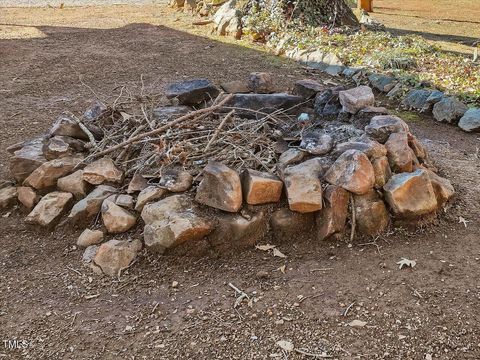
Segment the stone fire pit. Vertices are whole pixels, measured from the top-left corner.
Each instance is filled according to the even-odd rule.
[[[221,89],[204,79],[179,82],[169,86],[164,94],[131,98],[119,97],[111,104],[95,103],[81,116],[62,114],[46,135],[10,147],[12,183],[0,189],[0,208],[6,208],[18,204],[27,214],[25,221],[36,226],[52,227],[60,223],[82,229],[77,245],[86,249],[82,260],[97,272],[114,276],[130,265],[142,248],[161,254],[179,246],[223,251],[252,246],[263,240],[275,243],[290,242],[307,237],[319,242],[348,236],[353,238],[379,235],[398,221],[412,224],[435,215],[454,194],[454,189],[448,180],[438,176],[425,148],[402,119],[389,114],[385,108],[376,108],[373,91],[364,85],[356,88],[329,87],[311,80],[298,80],[292,94],[275,92],[270,74],[253,73],[247,81],[223,84]]]

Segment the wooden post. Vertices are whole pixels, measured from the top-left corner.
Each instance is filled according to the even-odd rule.
[[[358,8],[367,12],[373,12],[373,6],[372,4],[373,0],[358,0]]]

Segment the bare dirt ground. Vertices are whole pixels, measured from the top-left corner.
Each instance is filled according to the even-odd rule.
[[[377,18],[391,31],[401,34],[418,34],[434,42],[446,50],[469,54],[473,53],[472,46],[480,41],[480,2],[476,0],[404,0],[400,1],[394,0],[375,0],[373,17]]]
[[[338,359],[480,359],[480,221],[480,190],[479,135],[465,134],[456,128],[436,123],[428,117],[408,117],[412,128],[427,145],[442,174],[450,178],[458,192],[457,199],[437,223],[412,233],[400,229],[386,237],[334,243],[292,242],[279,245],[287,259],[273,258],[270,254],[253,249],[218,258],[210,255],[155,257],[146,253],[119,279],[100,278],[81,266],[82,251],[74,247],[78,233],[61,227],[49,232],[26,227],[18,210],[0,216],[0,357],[11,359],[305,359],[313,357],[295,352],[285,354],[274,344],[279,340],[288,340],[311,355],[325,353]],[[8,157],[4,149],[10,144],[43,133],[62,110],[81,112],[94,96],[86,84],[101,97],[110,97],[119,85],[140,86],[140,75],[150,90],[161,90],[167,82],[186,77],[207,77],[218,82],[243,77],[253,71],[271,71],[280,86],[287,88],[296,80],[305,77],[318,78],[297,65],[271,57],[258,50],[205,37],[205,30],[192,30],[182,16],[155,6],[137,7],[122,6],[63,9],[0,10],[1,23],[14,27],[0,41],[0,144],[1,178],[7,177]],[[234,308],[235,298],[230,282],[250,295],[253,302]],[[417,260],[416,268],[399,270],[396,263],[402,257]],[[8,349],[3,340],[25,340],[20,349]],[[346,325],[355,319],[366,321],[366,327],[354,328]],[[467,220],[466,226],[459,222],[459,215]],[[278,270],[284,264],[285,274]]]

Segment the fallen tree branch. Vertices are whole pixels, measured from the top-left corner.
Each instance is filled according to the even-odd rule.
[[[207,152],[213,142],[215,141],[226,122],[232,117],[235,111],[236,110],[231,110],[224,118],[215,131],[212,137],[205,147],[204,152],[205,153]]]
[[[233,96],[231,93],[216,105],[206,108],[194,111],[178,118],[161,127],[145,133],[140,134],[130,139],[95,154],[93,155],[96,157],[104,156],[116,150],[137,142],[147,137],[159,134],[174,126],[191,119],[197,116],[202,115],[206,113],[212,112],[222,107],[222,105],[229,101]]]

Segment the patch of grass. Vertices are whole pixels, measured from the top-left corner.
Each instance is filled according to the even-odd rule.
[[[395,110],[397,111],[392,111],[392,114],[397,116],[401,118],[408,123],[418,123],[423,122],[423,118],[416,112],[408,111]]]

